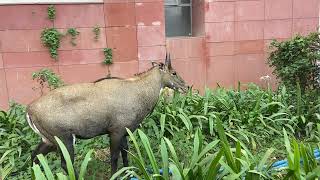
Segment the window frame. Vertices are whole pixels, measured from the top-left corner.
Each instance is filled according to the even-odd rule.
[[[11,5],[28,4],[70,4],[87,3],[103,3],[103,0],[0,0],[0,5]]]
[[[181,0],[173,0],[176,2],[174,3],[168,3],[164,0],[164,6],[180,6],[178,7],[184,6],[188,6],[192,7],[192,0],[190,0],[190,3],[182,3]]]
[[[182,37],[192,37],[193,35],[193,8],[192,9],[193,0],[190,0],[190,3],[181,3],[182,0],[175,0],[176,3],[166,3],[166,1],[164,0],[164,7],[168,6],[181,7],[190,7],[190,34],[192,35],[176,36],[166,36],[166,38]]]

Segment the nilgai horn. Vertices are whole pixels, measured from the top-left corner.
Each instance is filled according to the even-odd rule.
[[[167,87],[184,92],[187,92],[187,87],[182,79],[172,67],[170,57],[166,56],[165,64],[161,63],[154,63],[152,68],[129,79],[111,78],[100,79],[92,83],[81,83],[72,85],[68,85],[54,90],[34,101],[27,108],[26,118],[31,128],[42,137],[42,140],[32,154],[32,161],[38,163],[36,156],[41,153],[45,155],[50,152],[58,149],[54,136],[59,137],[64,143],[71,157],[74,162],[74,146],[75,138],[86,139],[92,138],[100,135],[109,134],[110,138],[111,164],[112,174],[117,171],[117,160],[121,151],[124,166],[128,166],[127,149],[128,149],[126,128],[134,131],[146,116],[152,112],[159,98],[159,94],[162,88]],[[66,162],[61,155],[61,166],[66,172]]]

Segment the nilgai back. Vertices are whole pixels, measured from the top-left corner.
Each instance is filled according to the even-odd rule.
[[[38,163],[36,155],[41,153],[46,154],[57,149],[57,144],[54,138],[55,135],[62,140],[70,154],[72,161],[74,161],[74,143],[76,138],[87,139],[95,137],[100,135],[109,134],[110,138],[111,166],[112,174],[116,172],[118,158],[121,151],[124,166],[128,166],[127,149],[128,149],[126,128],[134,131],[146,116],[151,113],[157,103],[161,89],[167,87],[184,92],[188,89],[183,80],[172,67],[170,57],[166,56],[165,64],[161,63],[153,63],[153,67],[145,72],[128,79],[112,78],[101,79],[92,83],[83,83],[65,86],[52,91],[31,103],[27,108],[27,119],[29,124],[34,131],[42,137],[42,140],[32,154],[32,160]],[[61,155],[61,166],[66,172],[66,162]]]

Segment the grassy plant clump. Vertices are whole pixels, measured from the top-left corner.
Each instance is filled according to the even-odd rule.
[[[53,28],[46,28],[42,31],[41,36],[41,40],[44,45],[49,48],[50,55],[53,59],[57,60],[58,56],[58,49],[60,46],[60,42],[62,35],[57,29]]]

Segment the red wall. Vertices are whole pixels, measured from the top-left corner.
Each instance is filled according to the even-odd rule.
[[[217,82],[224,86],[234,86],[237,81],[246,82],[259,82],[260,77],[267,74],[271,75],[270,71],[264,63],[266,58],[266,47],[272,38],[286,39],[299,32],[304,34],[316,28],[319,22],[319,0],[313,0],[225,0],[194,0],[193,28],[195,37],[186,37],[166,38],[165,33],[163,0],[107,0],[100,4],[65,4],[55,5],[57,12],[57,18],[52,22],[47,19],[47,5],[0,5],[0,108],[6,108],[10,98],[21,103],[27,103],[39,96],[40,92],[31,89],[38,84],[31,79],[31,73],[44,67],[50,67],[68,83],[85,82],[92,81],[107,74],[107,68],[100,64],[104,58],[102,49],[106,47],[112,48],[114,53],[114,63],[111,67],[112,76],[119,76],[128,77],[139,71],[143,71],[150,67],[150,60],[157,61],[164,59],[166,51],[170,52],[172,57],[174,66],[187,82],[202,90],[206,84],[211,87],[215,87]],[[67,38],[63,38],[59,53],[59,58],[57,62],[50,58],[48,51],[40,42],[40,33],[44,27],[55,27],[64,32],[72,26],[81,32],[76,41],[78,46],[72,46]],[[97,25],[101,27],[101,34],[98,42],[94,41],[94,34],[91,29]]]
[[[271,71],[265,63],[268,56],[268,46],[272,39],[287,39],[297,33],[306,34],[311,31],[315,31],[319,23],[319,0],[248,0],[218,1],[215,0],[205,3],[205,26],[208,57],[207,72],[207,84],[212,87],[218,82],[224,86],[234,86],[239,81],[243,83],[252,82],[260,83],[259,78],[266,75],[271,76]],[[274,76],[272,81],[275,82]]]

